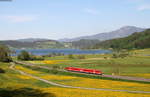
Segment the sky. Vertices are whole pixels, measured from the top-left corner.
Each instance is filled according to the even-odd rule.
[[[135,26],[145,28],[150,28],[150,0],[11,0],[13,1],[5,0],[0,0],[0,40],[10,40],[26,38],[44,38],[53,39],[72,38],[81,36],[92,35],[99,33],[112,31],[117,29],[123,26]]]

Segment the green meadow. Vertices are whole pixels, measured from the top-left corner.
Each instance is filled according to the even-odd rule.
[[[144,49],[142,50],[134,50],[129,52],[129,56],[122,58],[114,58],[113,59],[112,54],[100,54],[82,55],[73,55],[73,58],[69,58],[68,55],[63,56],[47,57],[45,59],[46,61],[50,61],[52,63],[44,63],[44,61],[29,61],[34,64],[39,65],[51,67],[58,66],[58,67],[63,69],[66,67],[75,67],[84,68],[97,69],[102,71],[103,73],[108,74],[113,74],[111,73],[118,75],[136,76],[147,78],[150,78],[150,49]],[[79,56],[84,56],[84,58],[82,59],[79,58]]]
[[[137,77],[150,78],[150,59],[149,61],[150,56],[146,56],[150,53],[149,50],[150,49],[146,49],[144,53],[144,50],[138,50],[130,52],[130,56],[123,58],[112,58],[112,54],[101,54],[87,55],[83,55],[84,57],[85,58],[81,59],[80,55],[73,55],[73,58],[69,58],[68,55],[63,56],[47,57],[46,57],[44,61],[26,61],[32,63],[38,65],[51,67],[53,68],[57,66],[58,67],[62,69],[69,66],[85,68],[97,69],[101,70],[106,74],[110,74],[114,73],[116,75],[135,76]],[[14,97],[75,97],[79,96],[83,97],[87,95],[91,97],[99,97],[98,94],[102,94],[103,96],[104,97],[117,97],[117,95],[122,95],[122,97],[148,97],[149,95],[150,94],[134,93],[121,92],[103,91],[94,91],[95,95],[91,94],[94,92],[91,90],[86,90],[76,89],[64,88],[48,84],[33,78],[29,76],[22,75],[18,72],[9,68],[11,64],[9,63],[0,63],[0,68],[5,69],[5,73],[0,73],[0,95],[6,95],[3,97],[11,97],[11,95],[14,95]],[[29,68],[29,67],[21,65],[17,65],[16,64],[15,69],[20,70],[29,74],[54,82],[65,85],[77,86],[81,87],[115,89],[125,90],[148,91],[149,89],[149,83],[139,82],[134,81],[118,80],[114,79],[101,78],[97,75],[96,77],[87,75],[64,72],[60,72],[55,74],[50,72],[46,72],[46,70]],[[46,61],[50,62],[49,64],[44,62],[46,62]],[[112,84],[114,85],[109,85]],[[66,92],[61,92],[64,91]],[[79,91],[81,92],[76,92]],[[111,96],[114,95],[116,96]]]

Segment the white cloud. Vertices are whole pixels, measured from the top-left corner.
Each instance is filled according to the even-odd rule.
[[[9,22],[18,23],[24,22],[28,22],[36,20],[38,18],[36,16],[28,15],[18,16],[20,15],[7,15],[3,16],[0,16],[0,18],[1,18]]]
[[[83,11],[90,14],[94,15],[98,15],[99,13],[99,11],[98,10],[89,8],[85,8]]]
[[[142,5],[138,7],[138,9],[139,11],[150,10],[150,5],[146,4],[147,5]]]

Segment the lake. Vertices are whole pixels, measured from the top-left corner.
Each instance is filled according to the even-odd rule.
[[[23,49],[25,50],[35,55],[46,55],[52,53],[61,53],[66,55],[71,54],[98,54],[111,53],[111,51],[109,50],[88,50],[74,49]],[[17,52],[15,53],[17,54],[13,54],[14,56],[19,54],[22,50],[22,49],[17,49],[13,51]]]

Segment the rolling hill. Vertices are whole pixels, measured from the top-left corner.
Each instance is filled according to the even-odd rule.
[[[0,43],[6,45],[11,48],[18,49],[41,49],[56,48],[66,48],[63,46],[65,45],[59,42],[54,40],[40,39],[35,39],[31,38],[33,39],[26,39],[14,40],[0,41]]]
[[[150,29],[148,29],[142,32],[138,33],[137,32],[132,34],[133,35],[127,36],[129,37],[115,39],[109,40],[104,41],[99,43],[94,46],[94,48],[106,48],[121,49],[132,49],[136,48],[137,49],[150,48],[150,41],[149,43],[150,39]]]
[[[15,41],[24,42],[30,42],[43,41],[49,41],[50,39],[38,38],[27,38],[23,39],[19,39]],[[52,41],[53,40],[51,40],[51,41]]]

